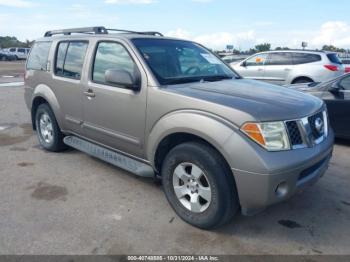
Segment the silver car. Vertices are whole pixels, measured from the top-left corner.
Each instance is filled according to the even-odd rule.
[[[206,48],[194,42],[164,37],[154,32],[124,32],[111,34],[103,27],[48,31],[44,37],[36,41],[31,51],[26,65],[25,82],[25,100],[32,116],[32,123],[42,147],[50,151],[62,151],[68,145],[140,176],[161,178],[166,197],[177,214],[190,224],[206,229],[215,227],[230,221],[239,210],[247,216],[262,210],[269,205],[286,200],[296,192],[317,181],[325,172],[332,154],[333,144],[333,130],[329,128],[327,112],[324,102],[318,98],[285,88],[242,78]]]
[[[234,63],[230,64],[233,69],[245,78],[260,80],[280,85],[313,82],[323,82],[341,75],[345,73],[345,69],[342,63],[336,53],[320,51],[292,50],[288,50],[284,51],[272,51],[259,53],[251,56],[239,63]]]

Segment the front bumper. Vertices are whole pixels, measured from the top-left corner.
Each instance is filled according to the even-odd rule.
[[[298,191],[315,183],[326,171],[332,155],[334,136],[331,129],[327,138],[322,142],[314,147],[277,152],[269,152],[263,149],[259,146],[239,136],[234,137],[235,143],[241,143],[244,149],[240,150],[240,155],[236,154],[232,159],[232,163],[231,167],[235,180],[243,215],[252,215],[264,209],[268,206],[285,200],[289,198]],[[250,166],[249,170],[244,168]]]

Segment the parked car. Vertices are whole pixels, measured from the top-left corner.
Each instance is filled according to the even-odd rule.
[[[6,49],[8,53],[12,55],[15,59],[16,60],[22,60],[27,59],[28,53],[29,55],[30,48],[17,48],[14,47]]]
[[[341,60],[345,67],[345,73],[350,73],[350,59],[348,58],[343,59]]]
[[[50,151],[62,151],[67,145],[141,176],[160,178],[168,201],[180,218],[195,226],[207,229],[219,226],[231,220],[240,209],[244,215],[254,214],[270,205],[287,199],[295,193],[318,180],[324,173],[331,157],[333,145],[333,131],[328,127],[326,106],[322,100],[293,90],[239,77],[233,70],[207,49],[191,41],[163,37],[160,33],[124,31],[112,34],[103,27],[48,31],[44,37],[35,42],[26,64],[25,83],[25,100],[32,117],[32,123],[42,147]]]
[[[15,60],[15,57],[7,52],[8,51],[2,50],[0,50],[0,61],[10,61]]]
[[[297,89],[301,91],[306,92],[320,98],[324,100],[327,106],[331,125],[333,127],[336,137],[350,139],[350,74],[346,74],[326,82],[322,82],[305,84],[290,85],[289,88]]]
[[[339,59],[336,53],[320,51],[288,50],[283,51],[272,51],[259,53],[251,56],[240,63],[231,65],[233,69],[245,78],[260,80],[280,85],[301,83],[314,82],[323,82],[338,76],[344,74],[345,70],[343,65]]]

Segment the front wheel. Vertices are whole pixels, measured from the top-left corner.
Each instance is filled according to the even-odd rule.
[[[238,198],[233,176],[222,156],[214,149],[210,146],[203,143],[193,142],[189,142],[177,146],[170,151],[164,160],[161,171],[163,188],[166,196],[170,204],[176,213],[184,220],[190,224],[203,229],[209,229],[217,227],[230,221],[237,211],[239,207]]]
[[[63,142],[64,135],[62,133],[59,127],[53,112],[49,105],[47,103],[39,105],[35,115],[35,121],[37,134],[40,145],[49,151],[58,152],[66,149],[66,145]]]

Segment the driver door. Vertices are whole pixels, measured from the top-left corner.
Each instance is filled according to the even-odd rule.
[[[239,71],[238,69],[239,74],[245,78],[259,80],[264,80],[265,74],[265,63],[267,58],[267,54],[265,53],[261,53],[263,54],[257,54],[247,59],[239,64]]]

